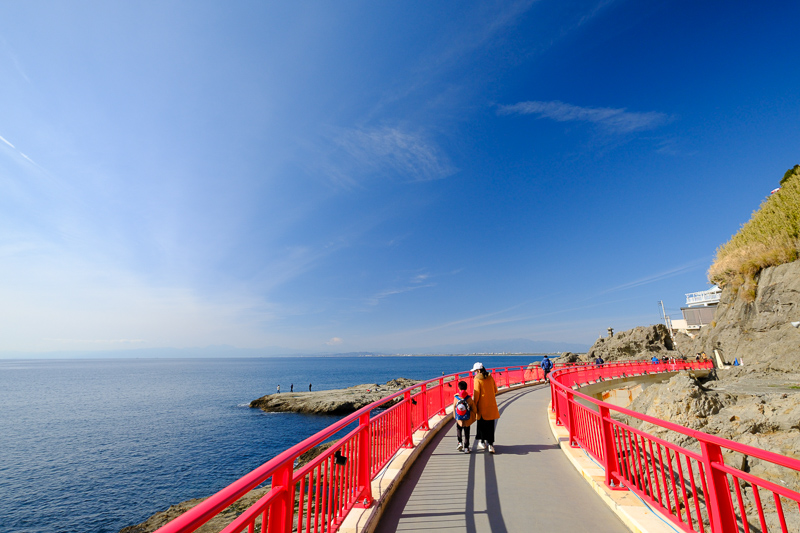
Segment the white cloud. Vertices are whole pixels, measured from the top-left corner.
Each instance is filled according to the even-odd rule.
[[[503,115],[519,114],[524,115],[535,115],[541,118],[548,118],[560,122],[584,122],[596,124],[611,132],[618,133],[627,133],[654,129],[671,121],[669,115],[658,112],[630,112],[625,109],[581,107],[557,101],[544,102],[540,101],[528,101],[506,106],[499,106],[498,114]]]
[[[325,343],[325,344],[329,346],[333,346],[340,345],[344,342],[343,341],[342,339],[338,337],[334,337]]]

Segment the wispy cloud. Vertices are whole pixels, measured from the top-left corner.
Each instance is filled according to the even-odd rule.
[[[526,101],[511,105],[501,105],[498,109],[498,115],[535,115],[539,118],[548,118],[560,122],[582,122],[594,124],[614,133],[626,133],[650,130],[657,128],[667,123],[671,120],[670,116],[664,113],[656,112],[631,112],[624,108],[598,108],[577,106],[558,101],[545,102],[541,101]]]
[[[325,170],[329,177],[340,184],[352,186],[361,183],[362,179],[371,176],[387,176],[401,181],[418,182],[442,179],[454,174],[457,170],[440,147],[426,135],[420,132],[410,132],[397,127],[382,127],[378,128],[355,128],[338,131],[331,141],[333,148],[324,164]]]
[[[10,142],[4,138],[5,137],[0,136],[0,140],[12,148],[15,148],[15,146]]]
[[[44,339],[59,343],[68,344],[106,344],[113,345],[136,344],[141,344],[147,342],[143,339],[64,339],[60,338],[58,339]]]
[[[393,288],[382,291],[367,299],[367,303],[372,306],[378,305],[380,301],[388,297],[395,295],[417,290],[419,289],[432,287],[436,284],[430,283],[421,285],[417,282],[411,281],[416,284],[403,287]]]
[[[344,342],[343,341],[342,339],[338,337],[334,337],[325,343],[325,344],[329,346],[333,346],[340,345]]]
[[[607,289],[595,294],[595,296],[600,296],[650,284],[698,269],[706,267],[709,263],[709,258],[704,257],[674,268],[647,276],[642,278]]]
[[[518,304],[511,307],[497,311],[448,322],[434,326],[410,332],[406,332],[406,335],[417,335],[430,332],[458,327],[481,327],[486,320],[493,317],[507,313],[518,308],[525,304]]]
[[[0,42],[7,55],[12,62],[15,68],[20,75],[26,82],[30,83],[30,79],[25,72],[22,67],[16,55],[11,50],[8,44],[4,39],[0,38]]]

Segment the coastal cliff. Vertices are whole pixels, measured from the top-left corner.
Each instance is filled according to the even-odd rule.
[[[686,348],[692,351],[705,351],[711,355],[716,348],[724,359],[731,362],[735,359],[742,360],[749,369],[780,372],[796,372],[800,367],[800,329],[793,327],[791,322],[800,320],[800,260],[762,270],[756,278],[758,282],[753,302],[748,302],[728,287],[723,289],[720,303],[715,313],[714,322],[700,333]]]

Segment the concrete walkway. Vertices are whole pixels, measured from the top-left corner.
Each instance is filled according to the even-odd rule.
[[[386,533],[395,531],[412,532],[470,533],[487,532],[493,533],[542,531],[553,532],[621,533],[629,530],[583,479],[562,452],[549,428],[545,414],[550,397],[549,386],[540,385],[508,392],[497,397],[501,415],[496,428],[496,455],[474,450],[468,455],[456,450],[455,428],[452,421],[438,433],[414,463],[390,500],[376,528],[376,533]],[[475,425],[471,427],[474,438]]]

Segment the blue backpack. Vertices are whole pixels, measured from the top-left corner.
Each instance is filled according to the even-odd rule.
[[[463,398],[456,393],[455,397],[457,401],[454,412],[455,418],[460,421],[465,421],[470,419],[471,411],[468,403],[469,395],[467,395]]]

